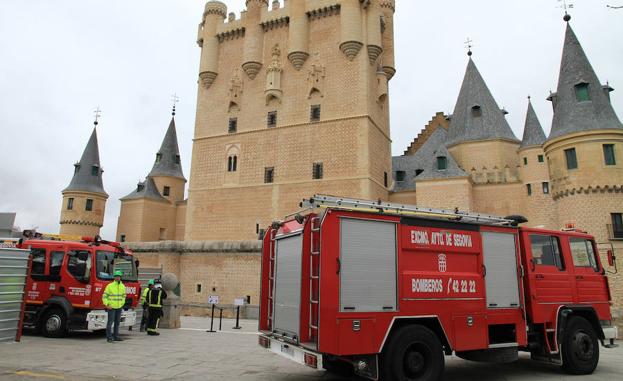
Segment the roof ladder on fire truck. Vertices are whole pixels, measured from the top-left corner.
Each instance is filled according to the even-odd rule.
[[[309,301],[309,337],[312,342],[317,342],[318,330],[319,296],[320,263],[320,217],[313,217],[310,222],[311,226],[310,253],[310,271],[309,286],[310,290]]]
[[[269,257],[269,293],[268,297],[269,301],[268,306],[268,320],[270,323],[271,331],[274,327],[274,323],[273,319],[274,313],[274,304],[275,282],[275,277],[276,241],[277,230],[270,230]]]
[[[509,218],[503,218],[491,215],[438,209],[420,207],[412,205],[383,202],[381,200],[375,201],[347,198],[323,195],[316,195],[312,198],[303,200],[300,205],[304,208],[319,208],[328,207],[339,208],[349,210],[357,210],[378,212],[391,214],[408,215],[447,219],[477,224],[496,225],[506,226],[510,225],[514,225],[518,222]]]

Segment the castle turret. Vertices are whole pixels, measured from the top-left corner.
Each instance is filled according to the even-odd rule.
[[[382,13],[382,20],[383,24],[382,33],[382,47],[383,51],[382,56],[382,61],[383,69],[387,75],[389,81],[396,73],[394,53],[394,24],[395,2],[394,0],[381,0],[380,5]]]
[[[290,1],[287,3],[290,13],[290,18],[288,42],[288,59],[297,70],[299,71],[309,57],[309,19],[306,13],[306,1]]]
[[[367,9],[367,47],[370,64],[374,65],[381,54],[383,50],[381,18],[382,12],[381,6],[379,0],[373,0],[369,2]]]
[[[102,178],[103,170],[100,164],[97,131],[95,127],[80,160],[74,166],[74,174],[70,183],[62,192],[63,198],[60,225],[60,234],[86,236],[92,236],[99,235],[100,229],[103,225],[105,206],[108,195],[104,190]],[[94,125],[97,126],[97,120]]]
[[[267,13],[268,4],[268,0],[246,0],[247,10],[245,14],[245,26],[246,30],[243,51],[243,59],[242,68],[250,79],[254,80],[262,67],[263,45],[264,41],[261,23],[262,14]]]
[[[362,12],[360,0],[342,0],[341,5],[341,38],[340,49],[347,57],[351,61],[355,58],[363,46],[362,29]]]
[[[202,84],[206,89],[210,87],[218,75],[218,62],[219,56],[217,32],[218,25],[222,24],[227,14],[227,9],[226,5],[218,1],[211,1],[206,4],[202,22],[199,26],[198,44],[202,49],[201,53],[200,72],[199,76]]]
[[[471,57],[470,56],[465,75],[453,114],[450,121],[447,145],[450,152],[462,168],[470,171],[473,167],[485,182],[497,182],[516,181],[516,176],[512,175],[517,165],[517,158],[516,154],[519,143],[505,118],[506,111],[502,110],[498,105]],[[500,171],[507,167],[511,170],[511,176],[500,175]]]
[[[561,226],[574,226],[592,233],[601,241],[608,239],[608,225],[612,223],[612,216],[620,212],[623,201],[623,126],[614,111],[609,98],[610,86],[602,86],[571,26],[567,23],[557,92],[549,97],[555,103],[552,128],[549,138],[544,145],[545,154],[550,165],[550,177],[552,181],[552,193],[557,205]],[[573,216],[583,216],[580,221]]]

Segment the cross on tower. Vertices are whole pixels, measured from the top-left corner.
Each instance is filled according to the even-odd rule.
[[[569,1],[571,0],[558,0],[559,3],[562,3],[557,7],[564,10],[565,13],[564,20],[568,22],[571,18],[572,17],[568,14],[568,10],[574,8],[574,4]]]
[[[176,112],[176,103],[178,103],[180,99],[175,92],[171,97],[171,100],[173,104],[172,109],[172,115],[175,116]]]
[[[470,56],[471,57],[473,53],[472,52],[471,48],[475,45],[473,45],[473,40],[469,39],[471,38],[466,38],[468,39],[465,42],[465,47],[468,51],[468,56]]]
[[[96,127],[99,123],[99,119],[101,116],[101,110],[98,106],[94,112],[95,118],[94,124]]]

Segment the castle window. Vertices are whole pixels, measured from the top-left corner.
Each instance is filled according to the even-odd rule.
[[[538,161],[539,163],[543,163],[544,161],[544,156],[542,155],[538,155]]]
[[[481,106],[477,105],[474,105],[471,110],[473,118],[474,117],[481,117],[482,115],[482,111]]]
[[[617,239],[623,239],[623,213],[613,213],[611,214],[612,226],[612,238]]]
[[[384,187],[386,187],[387,189],[388,185],[388,173],[386,172],[384,172]]]
[[[93,209],[93,199],[87,199],[86,201],[85,210],[88,211],[92,211]]]
[[[264,183],[273,183],[274,181],[274,167],[266,167],[265,170],[264,179]]]
[[[564,150],[565,154],[566,162],[568,171],[569,170],[576,169],[578,168],[577,157],[575,148],[572,148]]]
[[[140,191],[144,190],[145,186],[144,183],[138,183],[137,186],[137,192],[142,192]]]
[[[74,174],[78,173],[78,172],[80,168],[80,164],[76,163],[77,164],[74,164],[75,169],[74,170]]]
[[[237,156],[235,155],[233,155],[228,157],[228,172],[236,172],[237,170]]]
[[[437,161],[436,166],[437,170],[442,171],[447,169],[447,157],[443,156],[439,156],[438,158],[437,156]]]
[[[92,166],[91,171],[91,175],[94,176],[98,176],[99,172],[99,168],[96,166]]]
[[[529,158],[525,157],[523,159],[524,166],[527,166],[528,164],[528,159]]]
[[[320,121],[321,113],[321,106],[319,105],[312,105],[310,109],[310,121],[312,122],[316,122]]]
[[[406,172],[404,171],[396,171],[396,181],[400,182],[405,181],[406,176]]]
[[[614,145],[612,144],[604,144],[603,147],[605,165],[611,166],[616,165],[616,161],[615,154]]]
[[[179,154],[178,153],[175,157],[175,163],[177,164],[181,164],[181,159]]]
[[[274,127],[277,125],[277,111],[272,111],[268,113],[267,118],[267,125],[269,128]]]
[[[230,118],[229,120],[228,129],[228,133],[232,134],[237,132],[237,118]]]
[[[73,208],[74,198],[68,198],[67,203],[67,210],[73,210]]]
[[[582,83],[575,85],[575,88],[576,98],[578,102],[590,101],[591,100],[589,90],[589,84],[587,83]]]
[[[527,184],[526,187],[528,196],[531,196],[532,194],[532,188],[531,184]]]
[[[161,153],[157,153],[156,156],[156,163],[159,163],[162,159],[162,155]]]
[[[423,173],[425,171],[422,169],[416,169],[415,174],[416,177]]]
[[[168,186],[164,186],[163,191],[163,196],[170,196],[170,187]]]
[[[196,284],[196,293],[201,293],[202,291],[202,284]]]
[[[319,162],[313,164],[313,179],[322,179],[323,177],[323,163]]]
[[[543,182],[542,185],[543,194],[549,194],[550,192],[549,186],[549,182]]]
[[[125,242],[126,240],[126,235],[120,235],[120,242]]]

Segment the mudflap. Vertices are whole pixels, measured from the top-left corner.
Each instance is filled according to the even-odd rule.
[[[352,362],[354,369],[355,374],[361,377],[371,380],[375,381],[379,379],[379,366],[378,355],[367,355],[363,356],[355,356],[352,358]]]
[[[518,347],[505,347],[503,348],[494,348],[482,350],[467,351],[461,352],[456,352],[456,356],[466,360],[477,362],[492,363],[501,364],[514,362],[518,360]]]

